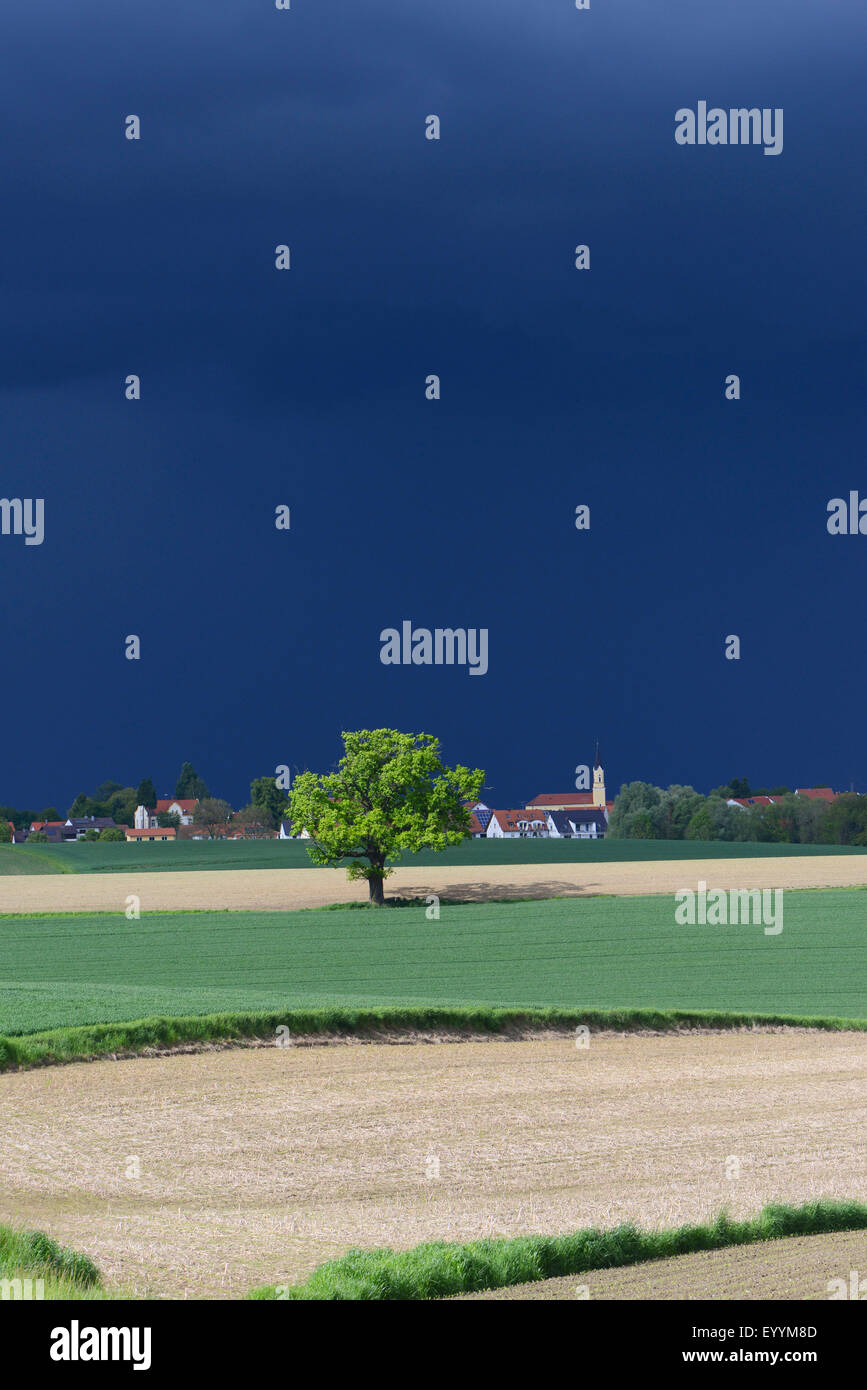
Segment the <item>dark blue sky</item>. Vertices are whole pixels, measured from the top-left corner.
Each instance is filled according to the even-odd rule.
[[[757,782],[867,787],[863,716],[867,663],[862,617],[867,537],[829,537],[826,502],[867,486],[865,465],[865,7],[857,2],[598,0],[579,13],[566,0],[298,1],[281,13],[262,0],[13,4],[0,20],[3,332],[0,336],[1,497],[45,497],[45,543],[0,535],[4,720],[0,802],[62,807],[106,777],[171,791],[184,758],[237,806],[253,777],[284,763],[323,771],[339,755],[339,729],[389,725],[439,734],[447,759],[486,767],[491,803],[512,806],[542,791],[567,789],[600,735],[610,789],[636,778],[709,787],[744,773]],[[421,627],[487,627],[490,671],[381,665],[379,631],[408,618]],[[709,105],[784,108],[784,151],[676,145],[676,109]],[[142,401],[123,399],[126,374],[141,374]],[[274,246],[291,245],[292,271],[274,270]],[[575,244],[591,245],[591,271],[573,269]],[[739,373],[743,399],[724,401],[724,377]],[[590,533],[573,529],[576,504],[591,505]],[[742,637],[742,660],[724,660],[726,634]],[[441,375],[442,400],[424,399],[426,374]],[[291,532],[273,528],[278,503],[292,507]],[[124,659],[128,633],[142,637],[142,660]],[[142,119],[140,142],[123,138],[128,113]],[[442,119],[440,142],[423,138],[428,113]]]

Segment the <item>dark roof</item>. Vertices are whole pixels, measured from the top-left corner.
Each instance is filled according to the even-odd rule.
[[[567,811],[549,811],[548,813],[558,833],[565,836],[576,833],[574,826],[594,824],[598,827],[605,828],[607,824],[604,813],[601,808],[585,808],[571,809]]]

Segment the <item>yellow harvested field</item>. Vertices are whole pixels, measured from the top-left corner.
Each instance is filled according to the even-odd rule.
[[[0,1076],[0,1221],[40,1228],[94,1258],[111,1284],[154,1296],[239,1296],[257,1283],[289,1283],[349,1248],[557,1232],[630,1220],[651,1228],[707,1218],[726,1205],[735,1217],[754,1213],[768,1200],[799,1202],[818,1196],[867,1200],[863,1139],[867,1118],[867,1038],[861,1033],[786,1032],[595,1037],[587,1050],[570,1039],[394,1045],[353,1043],[229,1050],[48,1068]]]
[[[845,1281],[847,1294],[851,1289],[850,1270],[867,1270],[867,1232],[863,1230],[762,1242],[755,1245],[698,1253],[616,1269],[590,1272],[459,1297],[461,1301],[492,1300],[574,1301],[579,1300],[733,1300],[766,1301],[781,1300],[825,1300],[840,1293],[839,1279]]]
[[[502,898],[608,895],[670,894],[703,879],[711,889],[863,887],[867,882],[867,857],[830,855],[810,857],[790,857],[503,866],[491,871],[443,867],[397,869],[386,883],[390,895],[423,897],[429,893],[477,901]],[[352,900],[367,901],[367,884],[348,882],[344,869],[282,869],[0,876],[0,912],[18,912],[104,910],[123,911],[128,894],[138,895],[144,912],[189,909],[299,909]]]

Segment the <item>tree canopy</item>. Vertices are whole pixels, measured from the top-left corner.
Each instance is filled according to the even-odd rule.
[[[231,818],[232,809],[227,801],[219,798],[204,797],[200,800],[193,813],[193,821],[196,826],[200,826],[207,829],[212,838],[218,835],[221,830],[225,830]]]
[[[139,784],[136,793],[136,800],[138,805],[142,805],[149,809],[155,807],[157,799],[157,793],[152,779],[148,777],[143,779]]]
[[[209,791],[206,783],[196,772],[191,762],[184,762],[176,784],[175,795],[176,799],[206,799],[209,795]]]
[[[464,803],[478,798],[484,781],[484,771],[459,765],[450,769],[441,762],[439,740],[428,734],[410,734],[387,728],[343,733],[344,754],[336,772],[318,775],[308,771],[297,776],[289,795],[289,814],[295,831],[306,830],[312,839],[307,851],[317,865],[336,865],[349,859],[348,878],[368,880],[370,901],[378,905],[384,903],[383,882],[391,871],[386,861],[425,848],[440,851],[461,841],[469,834],[470,814]]]
[[[286,791],[277,786],[275,775],[256,778],[251,782],[251,805],[258,808],[262,824],[270,828],[276,828],[282,819],[287,818],[289,801]]]
[[[867,796],[840,795],[832,803],[793,793],[782,787],[750,795],[776,797],[774,804],[728,805],[733,790],[740,792],[750,783],[743,777],[704,796],[689,787],[674,785],[664,789],[642,781],[625,784],[616,798],[610,818],[608,833],[613,838],[658,839],[683,839],[704,841],[817,843],[867,845]]]

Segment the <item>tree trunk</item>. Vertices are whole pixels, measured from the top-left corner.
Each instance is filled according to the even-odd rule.
[[[383,879],[380,873],[376,872],[370,875],[368,879],[369,891],[369,900],[376,905],[380,906],[384,905]]]

